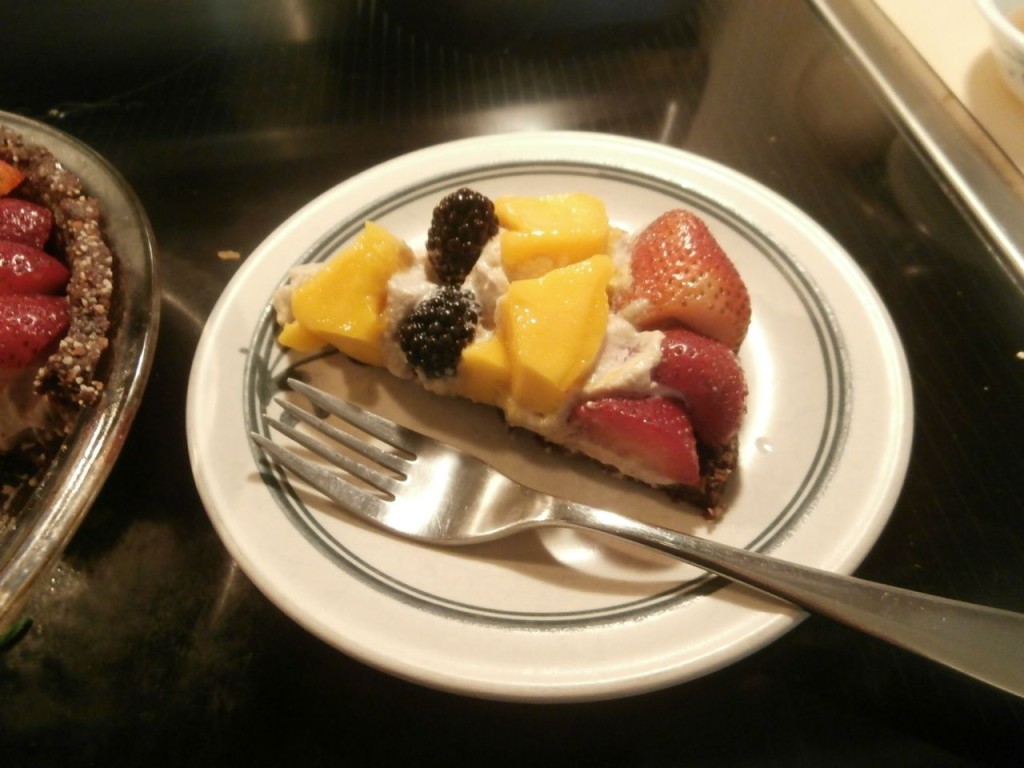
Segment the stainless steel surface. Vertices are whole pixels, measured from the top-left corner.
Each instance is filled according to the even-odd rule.
[[[159,286],[156,272],[154,236],[144,209],[118,172],[94,151],[61,132],[14,114],[0,112],[0,123],[18,131],[27,141],[42,144],[82,180],[89,193],[103,200],[107,239],[119,258],[118,279],[112,304],[110,344],[102,372],[106,386],[97,404],[80,415],[60,450],[32,493],[11,512],[15,523],[8,531],[0,527],[0,638],[21,618],[21,610],[39,581],[44,580],[83,520],[116,461],[140,404],[155,352],[159,320]]]
[[[250,434],[271,460],[302,478],[348,512],[399,536],[434,545],[463,546],[486,542],[542,526],[570,526],[599,531],[655,549],[891,643],[1018,696],[1024,696],[1024,615],[899,589],[804,566],[634,520],[615,513],[545,494],[515,482],[477,458],[294,379],[288,380],[289,387],[303,395],[313,407],[398,450],[389,451],[282,398],[275,399],[287,415],[319,432],[319,438],[277,419],[267,419],[267,424],[328,463],[315,462],[257,433]],[[354,453],[344,452],[324,441],[324,436]]]
[[[1024,612],[1024,479],[1024,293],[943,170],[927,157],[874,81],[813,6],[800,0],[677,2],[604,3],[593,19],[572,1],[552,20],[541,3],[497,6],[492,24],[478,23],[480,3],[456,0],[438,14],[399,0],[184,0],[174,3],[114,0],[81,8],[46,0],[6,7],[0,108],[51,123],[103,154],[129,182],[149,214],[159,247],[162,326],[146,394],[118,462],[52,574],[24,606],[25,631],[0,654],[0,758],[8,765],[397,765],[443,761],[450,765],[813,766],[1019,766],[1024,749],[1024,702],[909,654],[814,616],[762,651],[691,683],[623,700],[550,706],[478,701],[411,685],[342,655],[289,620],[235,567],[212,528],[195,490],[187,454],[183,411],[189,366],[207,315],[240,262],[218,258],[220,250],[246,255],[292,212],[341,180],[404,152],[450,139],[528,128],[593,130],[644,138],[706,155],[762,182],[800,207],[830,232],[872,280],[893,318],[906,351],[915,394],[915,442],[902,495],[885,531],[856,574],[873,581]],[[919,92],[933,108],[938,95]]]
[[[903,131],[936,168],[938,175],[955,189],[955,198],[971,215],[1011,279],[1024,287],[1024,176],[974,118],[960,103],[871,0],[812,0],[831,28],[856,58],[895,114]]]

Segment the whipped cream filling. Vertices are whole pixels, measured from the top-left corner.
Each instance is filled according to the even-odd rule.
[[[404,378],[412,378],[414,373],[398,343],[398,329],[403,320],[421,301],[425,299],[437,288],[437,284],[431,282],[427,274],[427,259],[423,255],[416,254],[411,266],[394,274],[389,281],[384,313],[385,325],[384,338],[385,366],[392,374]]]
[[[466,279],[465,286],[472,290],[481,309],[480,314],[482,326],[487,330],[494,330],[498,302],[508,290],[509,282],[503,267],[499,235],[488,241],[476,263]]]

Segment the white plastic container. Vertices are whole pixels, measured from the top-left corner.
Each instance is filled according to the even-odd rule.
[[[993,38],[993,50],[1001,75],[1010,88],[1020,99],[1024,100],[1024,0],[977,0],[977,4],[991,27]]]

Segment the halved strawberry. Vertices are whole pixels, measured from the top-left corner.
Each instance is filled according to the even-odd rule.
[[[67,283],[69,276],[69,269],[57,259],[41,250],[22,243],[4,240],[0,240],[0,294],[47,294],[60,292]]]
[[[24,178],[24,174],[18,168],[0,159],[0,195],[6,195],[20,185]]]
[[[701,218],[690,211],[675,209],[659,216],[638,235],[631,256],[632,285],[615,300],[616,309],[627,307],[626,312],[640,329],[661,329],[682,325],[717,340],[736,350],[745,337],[751,314],[749,294],[733,263],[724,252]]]
[[[735,354],[725,344],[685,329],[666,329],[661,346],[661,360],[651,373],[654,381],[678,392],[684,401],[696,435],[703,442],[716,445],[728,442],[737,432],[744,413],[747,389],[742,369]]]
[[[586,436],[620,455],[635,458],[670,482],[683,485],[697,485],[700,480],[700,467],[693,430],[683,404],[674,400],[657,396],[640,398],[608,397],[585,402],[575,407],[569,421],[579,428]]]
[[[18,242],[42,249],[49,238],[53,222],[53,214],[47,207],[17,198],[0,198],[0,239]]]
[[[56,296],[24,295],[11,294],[0,296],[0,369],[17,369],[35,362],[66,332],[69,322],[67,298]]]

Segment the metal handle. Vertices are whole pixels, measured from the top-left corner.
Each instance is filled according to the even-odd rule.
[[[563,522],[612,534],[653,548],[734,581],[743,583],[817,614],[822,615],[927,658],[1013,694],[1024,697],[1024,614],[956,601],[806,567],[678,532],[648,525],[606,511],[568,503],[556,513]]]

